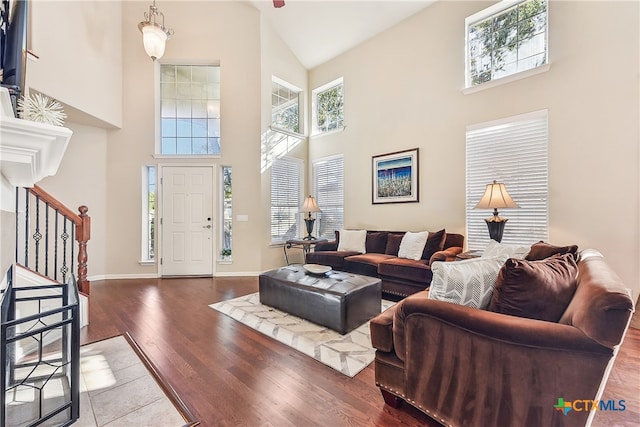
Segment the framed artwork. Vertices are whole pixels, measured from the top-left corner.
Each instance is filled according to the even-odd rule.
[[[372,158],[372,204],[393,203],[419,202],[418,181],[418,148],[403,151],[374,156]]]

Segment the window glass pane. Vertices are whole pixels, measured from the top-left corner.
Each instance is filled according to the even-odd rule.
[[[296,90],[274,81],[272,83],[272,116],[271,123],[274,128],[285,130],[296,133],[301,133],[299,112],[301,90]]]
[[[162,153],[165,154],[175,154],[177,153],[176,148],[176,138],[172,138],[164,137],[166,138],[162,138]]]
[[[206,154],[220,154],[220,71],[218,66],[175,65],[163,64],[161,68],[161,154],[197,155]],[[217,120],[214,124],[206,119],[213,118]],[[216,137],[215,142],[210,141],[207,137]],[[191,138],[199,139],[191,142]]]
[[[316,112],[315,117],[316,132],[325,132],[337,129],[343,127],[343,112],[344,104],[342,79],[339,79],[339,83],[327,89],[314,91],[314,99]]]
[[[232,244],[232,168],[225,165],[222,169],[222,215],[223,221],[222,228],[221,257],[225,258],[229,258],[233,252],[231,252]]]
[[[523,71],[538,67],[547,63],[547,0],[525,0],[509,8],[496,13],[492,16],[486,15],[475,22],[467,23],[467,85],[472,86]],[[530,59],[535,56],[535,60]]]

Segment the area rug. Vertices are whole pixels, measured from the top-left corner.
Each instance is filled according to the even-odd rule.
[[[369,328],[369,321],[343,336],[335,331],[265,305],[261,304],[259,300],[259,292],[209,305],[212,308],[260,332],[285,344],[350,377],[354,377],[374,360],[375,351],[371,344]],[[382,300],[381,307],[382,311],[392,306],[394,302]]]

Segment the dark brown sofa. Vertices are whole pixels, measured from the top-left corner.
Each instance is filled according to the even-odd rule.
[[[338,251],[339,241],[339,231],[335,232],[336,239],[325,243],[320,243],[316,245],[313,252],[307,254],[306,262],[331,266],[333,269],[380,278],[382,282],[382,292],[397,297],[404,297],[428,288],[432,278],[431,263],[435,261],[452,261],[456,259],[456,255],[463,251],[464,236],[460,234],[448,233],[444,230],[430,233],[420,260],[401,258],[397,256],[404,232],[368,230],[365,239],[366,253],[362,254],[358,252]]]
[[[386,403],[395,407],[404,400],[443,424],[457,426],[587,426],[596,411],[563,410],[558,401],[570,402],[582,400],[619,399],[615,396],[602,396],[604,386],[634,309],[628,290],[597,251],[583,251],[577,263],[577,284],[566,308],[557,322],[538,320],[472,308],[428,298],[428,291],[409,296],[370,322],[372,344],[376,348],[375,365],[375,381],[380,388]]]

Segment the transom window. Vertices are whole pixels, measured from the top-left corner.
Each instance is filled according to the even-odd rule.
[[[344,103],[343,80],[344,79],[340,78],[336,80],[320,87],[313,91],[313,102],[314,112],[313,116],[314,134],[323,133],[338,130],[344,127]]]
[[[547,0],[530,0],[515,2],[506,0],[471,16],[466,19],[466,87],[470,87],[541,66],[547,63],[548,59],[547,26]]]
[[[300,116],[301,90],[289,84],[274,77],[272,83],[272,118],[271,123],[274,128],[298,134],[302,133],[300,122]]]
[[[160,134],[160,154],[179,155],[220,155],[220,67],[205,65],[174,65],[162,64],[161,69]]]

